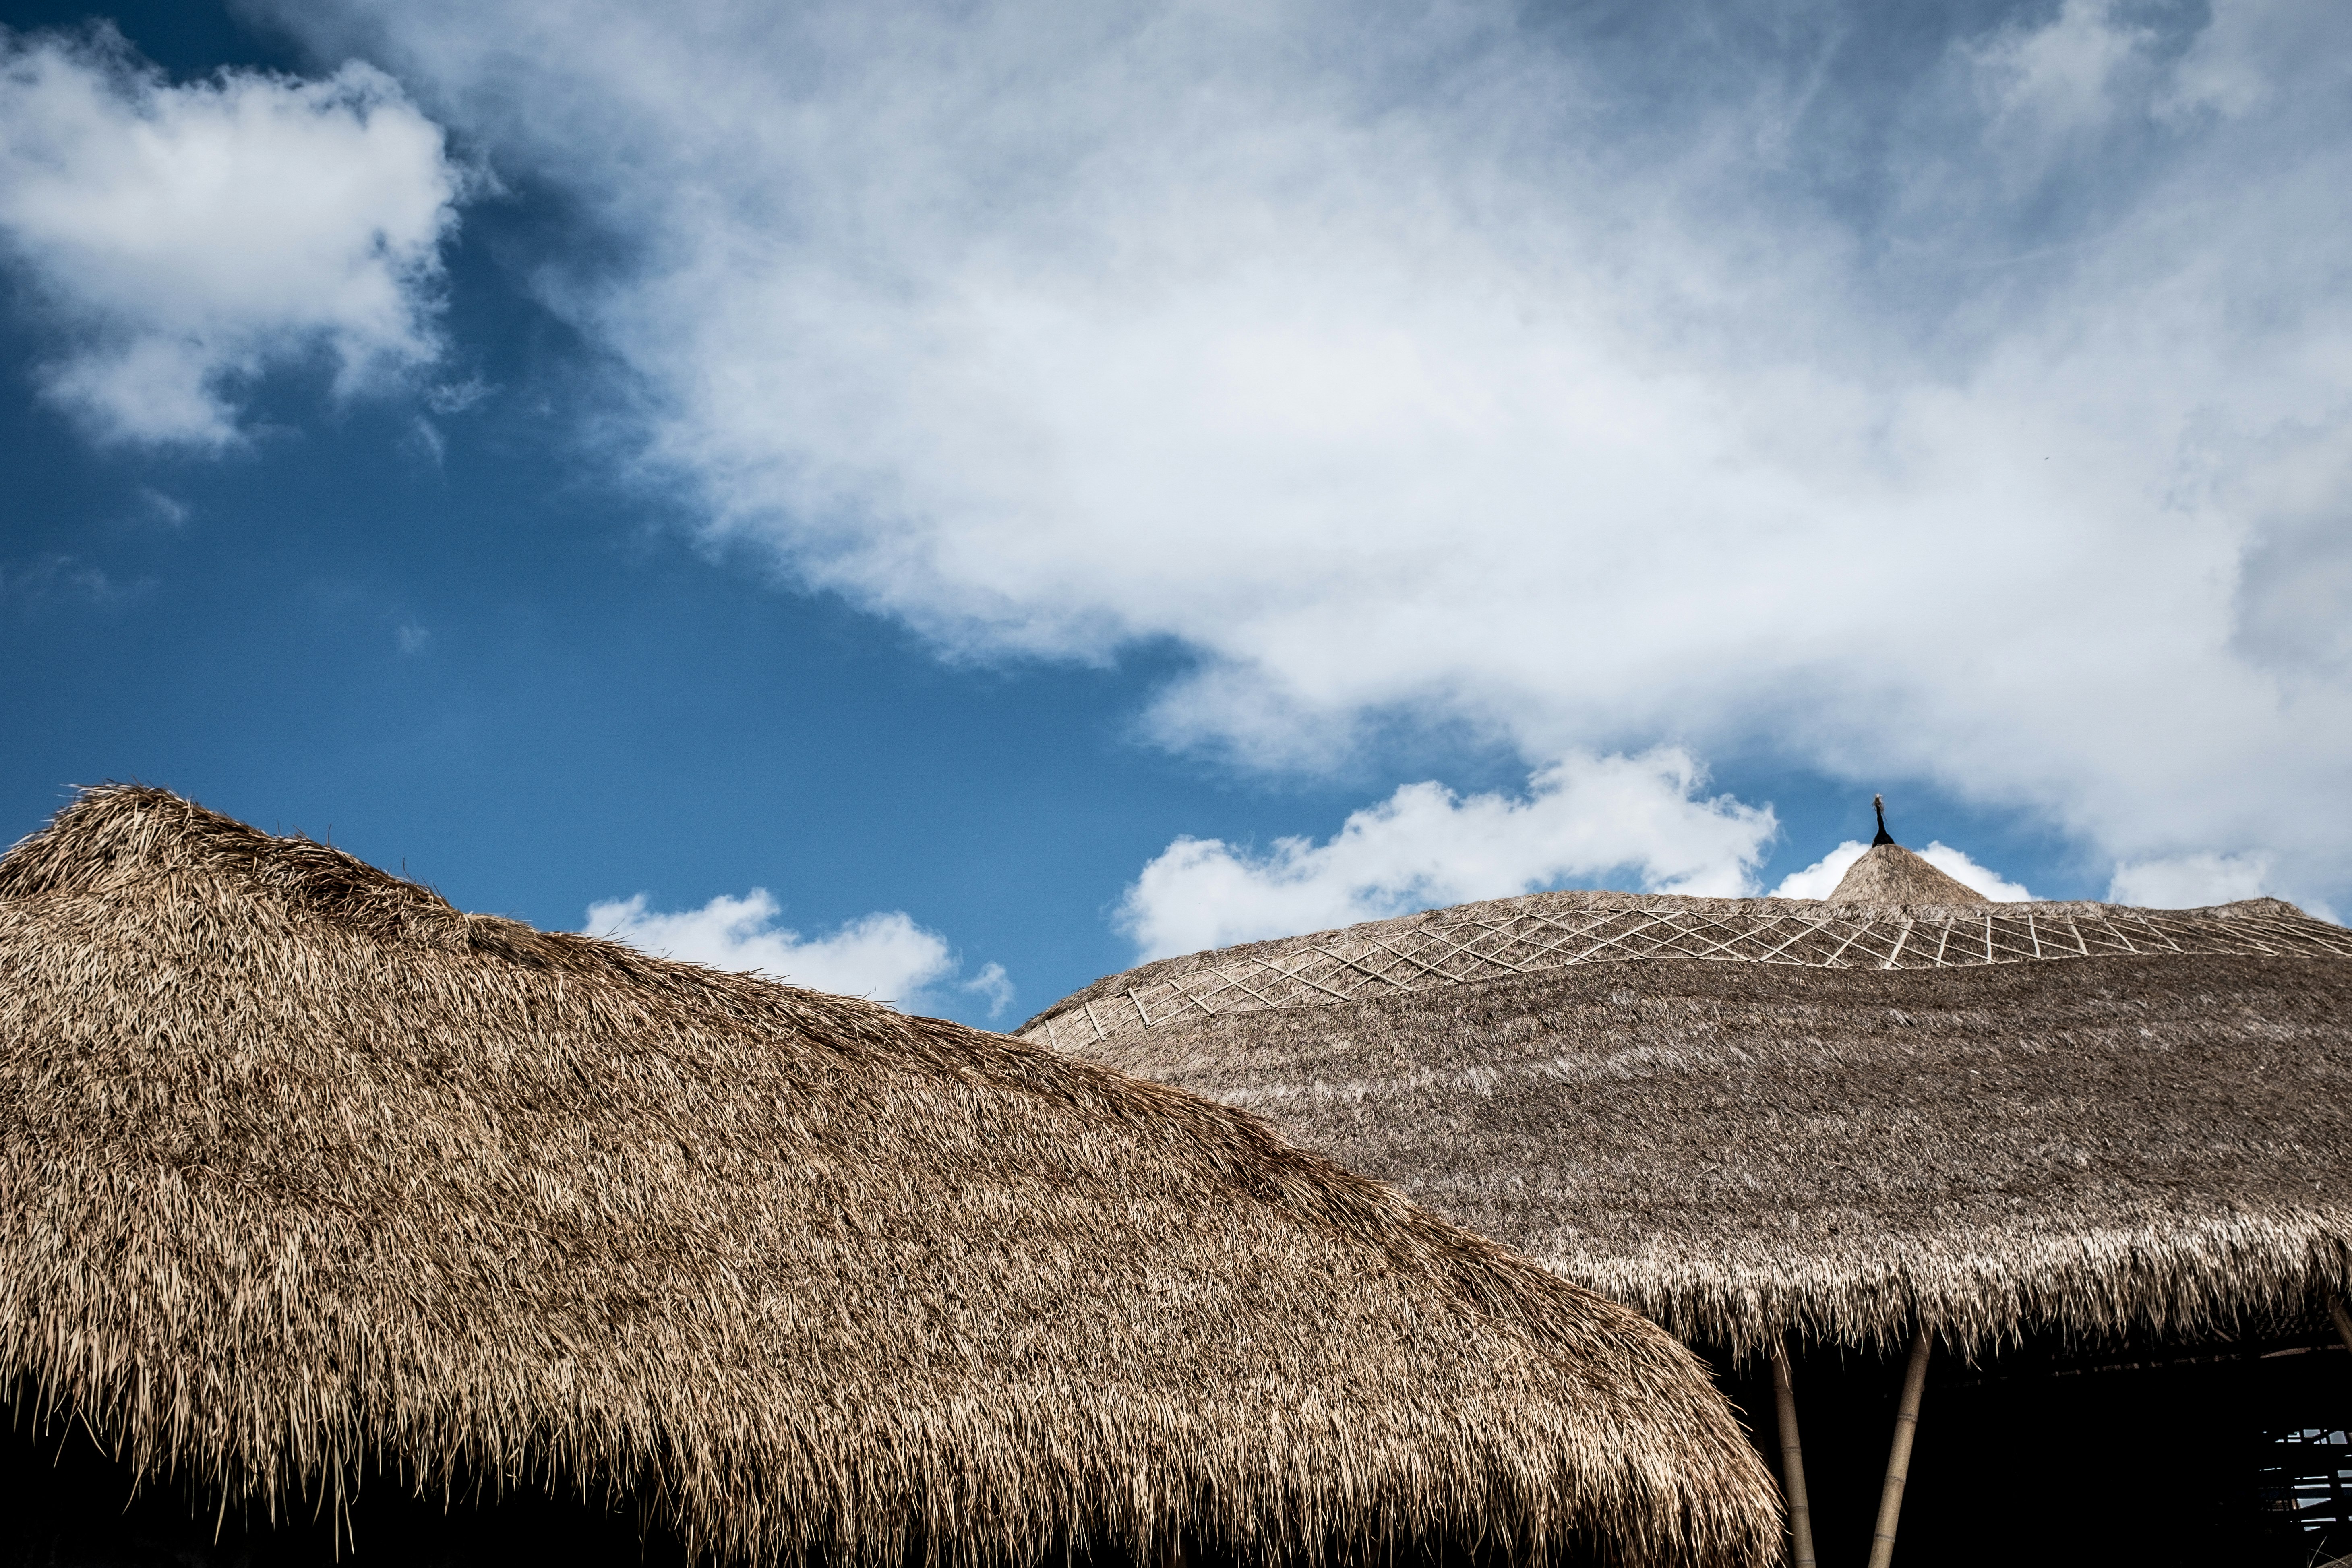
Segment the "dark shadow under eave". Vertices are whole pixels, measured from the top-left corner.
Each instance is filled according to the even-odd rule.
[[[274,1520],[260,1504],[223,1506],[218,1495],[175,1479],[136,1484],[131,1469],[99,1447],[82,1422],[62,1415],[37,1421],[30,1397],[18,1400],[15,1423],[0,1435],[0,1568],[504,1568],[521,1563],[562,1563],[567,1568],[691,1568],[698,1561],[651,1500],[625,1492],[548,1493],[532,1480],[476,1479],[419,1496],[403,1477],[381,1466],[370,1470],[352,1495],[282,1500]],[[1331,1568],[1517,1568],[1532,1560],[1496,1544],[1433,1538],[1385,1545],[1335,1540],[1314,1561]],[[1265,1558],[1179,1542],[1141,1558],[1121,1544],[1065,1541],[1050,1543],[1035,1559],[1040,1568],[1262,1568]],[[1584,1568],[1610,1560],[1607,1552],[1570,1544],[1542,1558],[1543,1568]],[[945,1568],[958,1561],[950,1550],[935,1560],[920,1540],[909,1545],[899,1568]],[[827,1555],[789,1559],[792,1568],[822,1568]]]
[[[1904,1568],[1955,1568],[1997,1563],[2032,1568],[2126,1563],[2136,1568],[2308,1568],[2352,1550],[2352,1359],[2322,1310],[2316,1309],[2227,1338],[2168,1342],[2143,1338],[2069,1349],[2046,1337],[1971,1362],[1940,1352],[1931,1359],[1902,1506],[1896,1561]],[[1790,1368],[1819,1568],[1861,1568],[1869,1552],[1906,1358],[1820,1345],[1795,1356]],[[1719,1384],[1747,1415],[1759,1453],[1780,1468],[1769,1367],[1713,1352]]]

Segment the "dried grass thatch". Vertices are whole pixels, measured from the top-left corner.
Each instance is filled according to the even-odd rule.
[[[1967,906],[1992,901],[1902,846],[1889,842],[1872,846],[1851,866],[1825,901],[1835,904]]]
[[[1021,1563],[1055,1549],[1154,1550],[1174,1539],[1258,1555],[1450,1538],[1633,1564],[1762,1563],[1778,1541],[1772,1487],[1699,1366],[1654,1328],[1202,1099],[961,1026],[475,915],[320,844],[269,837],[154,789],[93,790],[0,864],[0,1373],[89,1426],[143,1475],[179,1473],[247,1508],[335,1494],[369,1465],[388,1464],[428,1491],[471,1477],[640,1497],[702,1553]]]
[[[1888,1348],[1923,1321],[1948,1343],[1980,1348],[2032,1331],[2202,1333],[2256,1313],[2301,1309],[2352,1275],[2352,934],[2272,900],[2201,910],[2152,912],[2091,904],[1885,906],[1559,892],[1157,963],[1087,987],[1024,1026],[1025,1036],[1263,1114],[1293,1138],[1652,1316],[1683,1336],[1748,1355],[1780,1339]]]

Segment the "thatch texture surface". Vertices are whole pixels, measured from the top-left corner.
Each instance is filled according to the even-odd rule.
[[[1940,870],[1917,855],[1895,843],[1874,844],[1848,868],[1826,901],[1831,903],[1970,905],[1990,903],[1983,895]]]
[[[1636,1563],[1763,1562],[1778,1539],[1771,1484],[1696,1362],[1655,1328],[1202,1099],[955,1025],[473,915],[325,846],[268,837],[156,790],[96,790],[0,860],[0,1373],[87,1422],[143,1472],[192,1474],[234,1506],[303,1507],[380,1460],[427,1489],[456,1476],[637,1493],[707,1552],[752,1561],[805,1551],[880,1564],[909,1550],[967,1562],[1022,1562],[1065,1544],[1150,1550],[1174,1533],[1257,1552],[1451,1533]]]
[[[1797,967],[1913,970],[2066,961],[2105,955],[2352,955],[2352,931],[2311,918],[2282,900],[2261,899],[2201,910],[2155,911],[2083,902],[1885,904],[1560,891],[1469,904],[1382,921],[1162,960],[1104,979],[1066,997],[1020,1027],[1022,1037],[1059,1047],[1088,1048],[1206,1016],[1326,1005],[1521,976],[1563,967],[1676,958]]]
[[[2197,1333],[2347,1284],[2352,1200],[2352,971],[2342,930],[2264,901],[2185,914],[2031,905],[2036,931],[2172,931],[2179,950],[2096,952],[1919,969],[1654,952],[1638,962],[1577,963],[1247,1010],[1150,1008],[1155,1023],[1090,1035],[1082,1005],[1050,1012],[1062,1047],[1266,1116],[1293,1138],[1652,1316],[1684,1336],[1751,1352],[1785,1332],[1806,1342],[1896,1347],[1920,1314],[1949,1342],[1979,1347],[2029,1331]],[[1593,913],[1611,906],[1735,924],[1777,919],[1769,901],[1704,910],[1604,895],[1548,895]],[[1232,951],[1150,967],[1088,988],[1097,1005],[1178,973],[1240,973]],[[1276,963],[1358,942],[1403,947],[1409,921],[1258,949]],[[1511,929],[1493,905],[1437,913],[1424,927]],[[1930,919],[1916,910],[1847,912],[1889,933]],[[1837,909],[1813,905],[1796,913],[1834,924]],[[1987,930],[1981,909],[1957,929]]]

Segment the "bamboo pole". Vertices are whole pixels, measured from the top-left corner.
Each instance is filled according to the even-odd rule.
[[[2347,1350],[2352,1352],[2352,1311],[2347,1311],[2344,1298],[2340,1295],[2332,1298],[2330,1303],[2331,1312],[2335,1325]]]
[[[1901,1394],[1879,1512],[1868,1568],[1890,1568],[1932,1340],[1928,1330],[1923,1323],[1915,1338]]]
[[[1816,1568],[1802,1455],[1789,1362],[1784,1343],[1776,1343],[1771,1360],[1781,1447],[1784,1489],[1788,1503],[1792,1538],[1794,1568]]]

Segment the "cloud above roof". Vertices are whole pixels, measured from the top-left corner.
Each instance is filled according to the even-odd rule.
[[[2273,878],[2268,857],[2216,855],[2209,853],[2131,862],[2116,867],[2107,898],[2112,901],[2159,908],[2189,908],[2255,897]],[[2323,907],[2313,911],[2330,918],[2333,912]]]
[[[240,387],[269,367],[320,360],[332,367],[338,392],[345,395],[436,357],[440,251],[463,181],[446,153],[442,133],[384,73],[355,61],[320,81],[233,70],[210,80],[173,87],[109,29],[77,37],[0,37],[0,245],[20,266],[58,342],[39,378],[45,393],[103,440],[219,448],[238,439]]]
[[[1280,837],[1265,852],[1216,839],[1180,838],[1146,866],[1124,896],[1116,918],[1143,961],[1258,939],[1306,932],[1620,872],[1649,890],[1708,895],[1742,894],[1778,827],[1771,811],[1701,795],[1706,774],[1686,752],[1664,750],[1636,758],[1577,756],[1538,771],[1522,798],[1492,794],[1459,797],[1433,782],[1405,785],[1382,803],[1354,813],[1331,838]]]
[[[641,456],[694,497],[714,537],[755,542],[799,576],[916,627],[960,657],[1102,659],[1146,643],[1190,652],[1150,721],[1162,741],[1274,768],[1326,769],[1385,725],[1454,725],[1543,760],[1666,742],[1841,776],[1924,778],[1969,801],[2025,812],[2116,861],[2273,853],[2281,821],[2297,821],[2297,875],[2324,889],[2352,880],[2352,825],[2331,808],[2352,761],[2352,584],[2340,521],[2352,496],[2352,298],[2337,286],[2352,238],[2346,15],[2331,6],[2232,0],[2174,18],[2078,0],[1941,34],[1800,5],[1767,37],[1666,6],[1612,40],[1496,5],[890,9],[341,0],[278,12],[331,52],[362,45],[507,164],[553,184],[627,248],[549,292],[646,391]]]
[[[727,970],[751,972],[814,989],[886,1002],[910,1013],[942,1010],[935,993],[949,987],[974,993],[989,1005],[991,1017],[1001,1016],[1014,994],[1012,982],[1001,963],[988,963],[970,979],[959,981],[960,962],[947,939],[898,910],[871,912],[822,934],[807,935],[781,924],[782,906],[765,888],[754,888],[742,898],[719,894],[699,909],[667,911],[653,908],[646,894],[592,905],[583,931],[628,943],[648,952]]]

